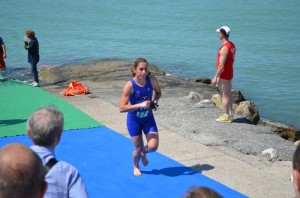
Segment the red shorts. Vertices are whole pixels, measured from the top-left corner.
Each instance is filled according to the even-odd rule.
[[[226,68],[226,64],[224,68],[224,69],[220,75],[219,77],[226,80],[232,80],[233,78],[233,67],[232,67],[227,66]]]
[[[219,77],[225,80],[232,80],[233,78],[233,72],[225,72],[223,71],[220,75]]]

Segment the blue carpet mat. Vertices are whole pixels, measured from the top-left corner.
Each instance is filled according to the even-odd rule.
[[[150,162],[149,166],[141,168],[143,176],[139,177],[133,176],[133,168],[131,155],[133,150],[133,146],[131,140],[106,127],[64,131],[60,144],[56,147],[56,156],[58,160],[62,160],[68,162],[78,168],[85,183],[88,192],[91,198],[106,197],[129,197],[134,198],[138,197],[153,198],[182,197],[191,186],[205,186],[214,189],[225,197],[232,198],[242,198],[246,196],[207,177],[157,152],[147,155]],[[24,136],[20,136],[0,138],[0,146],[13,142],[18,142],[23,143],[29,146],[32,144],[28,137]]]

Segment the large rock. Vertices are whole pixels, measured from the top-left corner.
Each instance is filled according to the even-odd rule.
[[[167,74],[155,65],[153,64],[149,64],[148,66],[148,70],[149,70],[151,74],[158,75],[165,75]]]
[[[292,140],[295,141],[299,140],[299,131],[296,130],[298,129],[291,127],[278,127],[273,131],[278,134],[283,138],[288,140]]]
[[[271,128],[271,130],[279,135],[283,138],[292,141],[296,141],[300,140],[300,131],[293,127],[285,125],[285,124],[280,123],[272,121],[265,119],[262,118],[259,122],[260,125],[267,126]]]
[[[231,93],[232,93],[233,103],[237,103],[238,104],[243,101],[245,101],[245,99],[241,92],[238,90],[232,90]]]
[[[198,82],[206,84],[211,84],[211,79],[207,78],[197,78],[193,79],[194,82]]]
[[[63,66],[59,67],[55,67],[42,71],[39,75],[43,81],[54,83],[62,83],[67,82],[73,80],[88,80],[96,82],[98,81],[100,82],[107,79],[117,80],[126,79],[130,77],[131,73],[130,69],[134,63],[132,61],[114,60],[100,60],[102,61],[97,61],[85,64],[76,64]],[[165,75],[165,72],[161,70],[153,64],[149,64],[148,70],[151,74],[158,75]]]
[[[255,104],[250,101],[243,101],[236,107],[235,112],[237,114],[241,115],[247,119],[249,121],[254,124],[256,124],[258,123],[260,118],[259,115],[258,110]]]
[[[212,101],[216,104],[215,105],[221,109],[223,109],[223,104],[222,106],[221,98],[220,94],[214,94],[213,96],[212,94],[211,101]]]
[[[233,112],[237,114],[241,115],[245,118],[251,123],[253,124],[257,124],[260,118],[259,115],[258,110],[255,104],[249,101],[242,101],[245,100],[240,91],[234,91],[232,92],[234,95]],[[211,99],[215,104],[215,105],[221,109],[223,109],[223,107],[220,94],[214,94]]]
[[[69,65],[58,67],[54,67],[48,70],[40,72],[40,76],[42,79],[44,81],[52,83],[60,83],[67,82],[71,80],[85,80],[100,81],[106,78],[121,78],[126,75],[130,75],[131,62],[125,61],[110,61],[102,60],[104,61],[93,62],[85,64],[77,64]]]
[[[245,99],[242,94],[239,90],[232,90],[233,106],[233,111],[235,110],[239,103],[245,101]],[[216,105],[217,106],[222,109],[223,109],[222,102],[221,103],[221,98],[220,94],[214,94],[211,99]]]
[[[104,83],[114,85],[114,88],[118,88],[123,89],[124,84],[132,77],[130,69],[132,67],[133,61],[123,60],[102,60],[83,64],[76,64],[50,68],[41,72],[40,73],[41,80],[49,83],[65,87],[69,85],[71,81],[75,80],[76,81],[83,82],[87,81]],[[200,93],[199,100],[210,99],[213,94],[218,93],[217,89],[206,84],[193,82],[189,80],[170,75],[166,75],[166,73],[158,68],[154,64],[149,64],[149,70],[158,80],[159,84],[163,91],[163,97],[173,96],[183,97],[188,95],[192,91]]]

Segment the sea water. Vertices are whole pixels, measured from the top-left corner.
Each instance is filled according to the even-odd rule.
[[[230,40],[234,42],[237,48],[233,88],[241,90],[244,96],[256,104],[262,117],[294,126],[300,129],[300,91],[299,87],[300,39],[300,0],[283,1],[271,0],[236,1],[232,0],[223,1],[219,0],[157,0],[147,1],[129,0],[125,1],[117,0],[54,0],[50,1],[42,0],[10,0],[0,2],[0,35],[4,40],[7,47],[7,57],[6,61],[8,69],[29,68],[26,52],[23,47],[23,38],[25,30],[33,28],[40,43],[40,51],[41,59],[39,65],[50,65],[59,66],[72,63],[80,63],[107,58],[135,59],[142,56],[168,73],[185,78],[207,77],[212,78],[215,73],[215,67],[217,52],[221,44],[216,29],[224,25],[230,26],[231,30]]]

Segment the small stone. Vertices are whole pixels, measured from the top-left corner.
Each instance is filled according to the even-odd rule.
[[[297,146],[299,145],[300,141],[300,140],[297,141],[293,143],[293,144]]]
[[[196,104],[195,106],[199,108],[211,108],[215,107],[214,101],[213,103],[211,100],[206,99],[204,100],[203,100]]]
[[[192,91],[192,93],[191,91],[187,97],[188,99],[197,100],[203,100],[204,99],[202,95],[196,92]]]
[[[87,97],[93,99],[93,98],[97,98],[97,96],[95,95],[90,94],[88,95],[87,96]]]
[[[275,149],[271,148],[264,150],[263,152],[262,150],[262,155],[265,157],[267,157],[269,161],[275,161],[277,159],[278,155],[277,151]]]
[[[171,74],[167,73],[166,72],[165,76],[169,77],[173,76]]]

